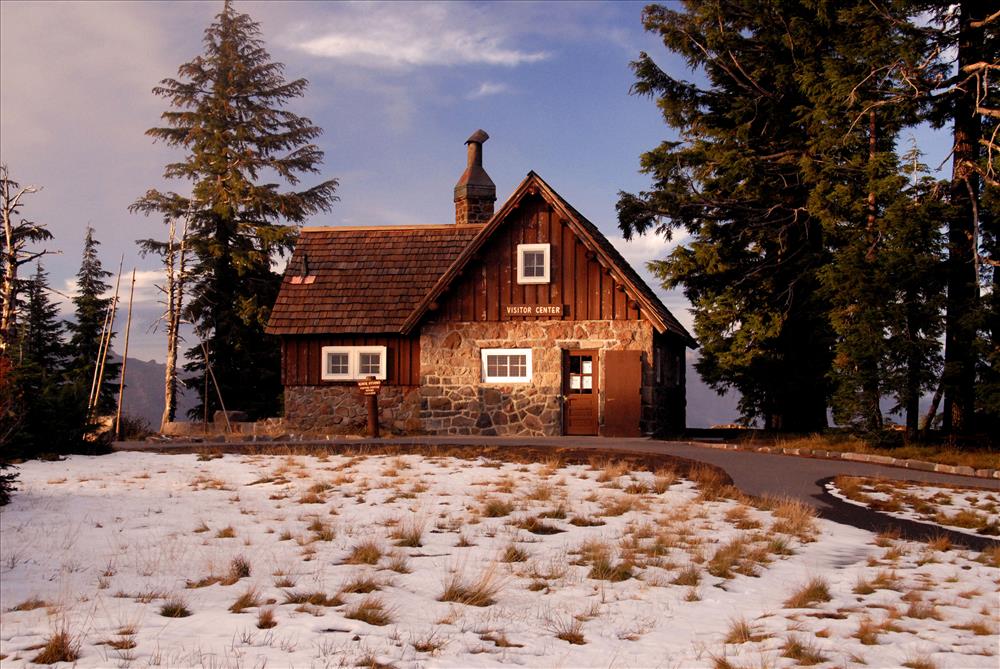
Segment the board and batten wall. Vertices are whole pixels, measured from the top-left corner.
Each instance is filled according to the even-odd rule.
[[[565,221],[538,196],[528,198],[493,235],[487,244],[440,298],[438,308],[429,314],[429,321],[472,322],[546,320],[580,321],[589,320],[639,321],[644,317],[640,305],[630,298],[624,288],[583,244]],[[550,284],[517,284],[517,245],[550,243]],[[562,305],[562,315],[509,315],[505,308],[512,305]]]
[[[355,385],[355,381],[325,381],[321,380],[322,362],[321,349],[326,346],[386,346],[387,353],[386,385],[409,387],[420,386],[420,343],[419,334],[414,336],[357,334],[353,335],[303,335],[282,337],[281,353],[282,357],[282,383],[286,386],[329,385]]]

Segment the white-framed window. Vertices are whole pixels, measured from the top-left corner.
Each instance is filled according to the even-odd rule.
[[[550,244],[518,244],[517,249],[517,283],[522,284],[537,284],[550,283]]]
[[[527,348],[521,349],[506,349],[492,348],[490,349],[481,349],[482,369],[482,378],[484,382],[493,383],[525,383],[530,382],[532,375],[532,350]]]
[[[345,381],[365,379],[372,376],[383,381],[386,377],[386,346],[329,346],[321,348],[322,368],[321,380],[332,381]]]

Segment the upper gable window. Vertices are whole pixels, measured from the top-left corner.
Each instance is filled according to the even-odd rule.
[[[522,284],[537,284],[550,283],[550,244],[519,244],[517,248],[517,283]]]
[[[340,347],[322,347],[322,380],[331,381],[345,381],[366,379],[370,376],[384,380],[386,376],[386,346],[342,346]]]

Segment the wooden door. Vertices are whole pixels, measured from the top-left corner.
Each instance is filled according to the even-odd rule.
[[[641,436],[640,420],[641,416],[641,351],[605,351],[605,369],[614,371],[605,375],[605,419],[602,434],[609,437],[636,437]]]
[[[591,350],[567,350],[563,379],[565,400],[564,409],[564,434],[569,435],[598,435],[598,391],[599,387],[598,352]]]

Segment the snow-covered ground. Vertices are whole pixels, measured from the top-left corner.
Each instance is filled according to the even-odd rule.
[[[978,536],[997,537],[1000,533],[1000,492],[983,489],[924,484],[907,481],[890,481],[866,477],[839,476],[835,481],[827,484],[828,490],[834,495],[849,502],[900,518],[938,525],[948,529]]]
[[[372,666],[419,667],[784,667],[813,662],[820,666],[997,667],[999,555],[895,540],[809,517],[793,504],[753,508],[741,500],[717,498],[707,477],[703,489],[670,473],[628,472],[609,467],[549,463],[522,464],[440,457],[240,456],[200,459],[194,455],[119,454],[23,464],[19,493],[0,513],[0,658],[4,667],[26,667],[55,633],[66,631],[83,667],[305,667]],[[167,603],[189,609],[187,618],[160,615]],[[242,613],[229,610],[245,594]],[[275,626],[260,630],[270,612]]]

